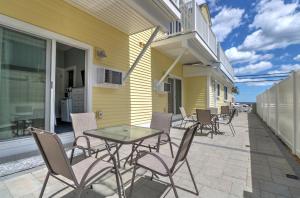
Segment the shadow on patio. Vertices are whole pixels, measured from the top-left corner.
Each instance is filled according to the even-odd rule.
[[[248,129],[250,144],[250,156],[251,166],[248,171],[248,174],[252,176],[246,179],[252,188],[252,192],[244,191],[244,197],[300,197],[300,181],[296,179],[288,178],[287,175],[294,175],[299,177],[300,169],[300,165],[296,158],[292,155],[288,149],[261,120],[257,115],[250,113],[248,116]]]

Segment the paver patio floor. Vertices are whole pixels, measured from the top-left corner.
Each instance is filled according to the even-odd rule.
[[[288,151],[285,147],[262,122],[255,114],[241,113],[237,118],[236,116],[233,123],[237,135],[233,137],[227,126],[221,126],[221,130],[226,134],[217,135],[212,139],[206,136],[196,135],[188,157],[200,192],[198,196],[186,191],[178,189],[179,197],[191,197],[215,198],[240,197],[256,197],[267,198],[300,197],[300,181],[287,178],[285,174],[290,174],[300,176],[300,164]],[[38,197],[46,172],[46,167],[39,167],[39,168],[5,177],[0,179],[0,197]],[[133,197],[147,197],[151,198],[162,197],[174,197],[173,191],[164,183],[155,180],[151,181],[148,177],[150,174],[139,168],[134,188]],[[101,178],[98,183],[93,185],[93,190],[87,190],[83,193],[83,197],[116,197],[115,193],[116,187],[115,181],[113,175],[109,175],[104,178]],[[74,197],[75,192],[70,188],[58,181],[50,179],[45,192],[45,197]],[[175,174],[174,179],[176,184],[194,192],[193,186],[185,165]],[[177,143],[179,143],[184,130],[174,128],[171,132],[172,140]],[[131,170],[122,176],[128,189],[128,182],[131,178]],[[163,153],[170,154],[168,146],[164,146],[160,149]],[[124,148],[122,151],[124,156],[129,149]],[[161,178],[165,182],[169,181],[165,178]]]

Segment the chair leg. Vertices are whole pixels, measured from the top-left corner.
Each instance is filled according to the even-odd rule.
[[[129,197],[131,197],[134,185],[134,181],[136,172],[136,165],[134,165],[132,178],[131,181],[130,192]]]
[[[233,126],[230,122],[229,126],[231,131],[233,135],[234,137],[235,135],[236,134]]]
[[[189,164],[187,160],[188,159],[185,160],[190,174],[192,181],[194,185],[195,190],[197,195],[199,195],[199,193],[195,180],[193,175]]]
[[[81,198],[81,196],[83,189],[81,188],[76,189],[78,190],[77,195],[76,197],[79,198]]]
[[[169,142],[170,150],[172,158],[174,158],[174,155],[172,145],[170,140]]]
[[[99,157],[98,156],[99,150],[97,150],[96,153],[95,158]]]
[[[148,144],[148,148],[151,153],[152,151],[150,144],[149,146]]]
[[[119,177],[119,172],[116,166],[115,173],[117,186],[118,194],[119,198],[123,197],[122,196],[121,189],[122,188],[120,184],[121,174]]]
[[[133,143],[132,146],[132,152],[131,150],[132,153],[130,157],[130,165],[132,165],[133,157],[134,152],[133,152],[135,148]]]
[[[117,164],[120,169],[120,162],[119,149],[116,154],[117,158]]]
[[[173,190],[176,198],[179,198],[175,185],[173,180],[172,175],[169,175],[169,177],[171,184]]]
[[[50,174],[49,171],[48,171],[45,179],[40,193],[39,198],[42,198],[47,184],[49,179]]]
[[[71,152],[70,163],[72,166],[72,163],[74,155],[75,148],[73,148]]]

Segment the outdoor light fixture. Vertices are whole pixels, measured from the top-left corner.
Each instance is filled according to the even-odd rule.
[[[96,51],[97,58],[98,57],[101,59],[103,59],[107,57],[105,50],[101,49],[102,48],[97,48]]]

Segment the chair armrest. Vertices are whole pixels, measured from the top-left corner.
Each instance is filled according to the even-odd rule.
[[[80,136],[77,136],[74,141],[74,145],[75,147],[77,145],[77,141],[82,138],[84,138],[86,140],[88,149],[90,149],[90,141],[88,137],[86,136],[82,136],[84,135]]]

